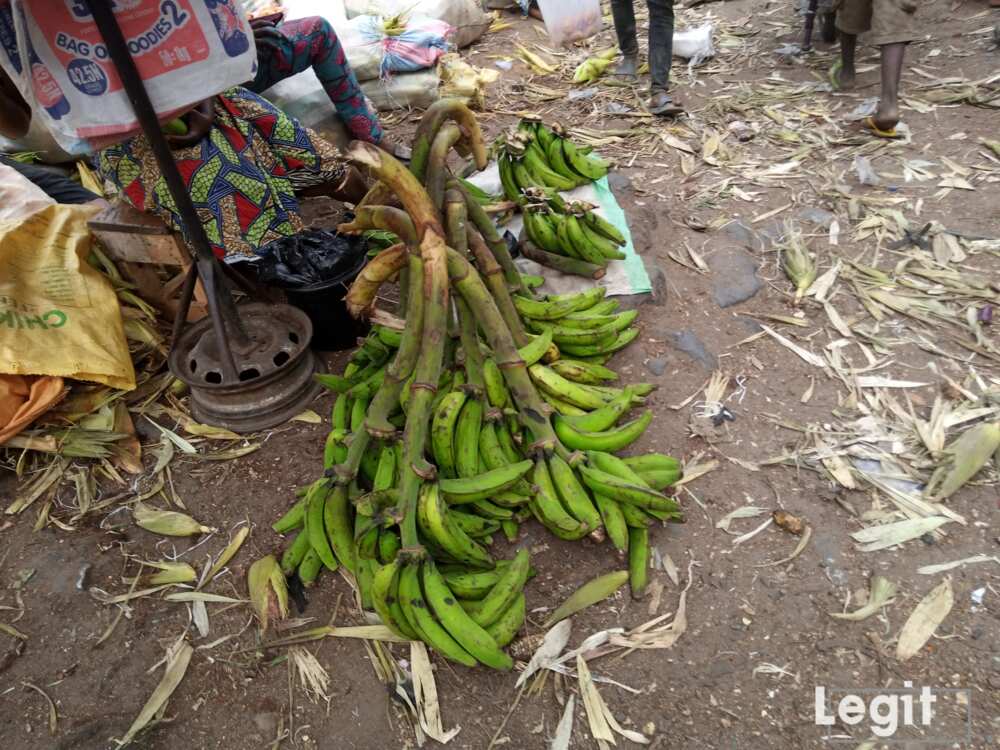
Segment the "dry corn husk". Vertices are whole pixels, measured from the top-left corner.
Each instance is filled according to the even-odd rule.
[[[944,516],[932,516],[921,518],[914,518],[882,525],[869,527],[851,534],[852,538],[863,546],[858,548],[863,552],[873,552],[899,545],[934,531],[943,524],[947,523],[951,520]]]
[[[252,564],[248,572],[248,584],[250,600],[260,624],[261,632],[266,631],[272,621],[286,618],[288,614],[288,593],[285,579],[278,562],[273,555],[268,555]]]
[[[945,448],[943,459],[927,486],[924,494],[928,497],[940,501],[952,495],[981,470],[1000,447],[1000,423],[981,423],[967,431]]]
[[[137,525],[146,530],[157,534],[169,536],[190,536],[217,531],[215,528],[204,526],[188,515],[174,511],[161,510],[140,502],[133,508],[133,516]]]
[[[876,613],[884,606],[891,603],[897,590],[896,584],[881,576],[873,576],[870,582],[870,591],[868,603],[851,613],[829,613],[832,617],[843,620],[854,621],[861,621]]]
[[[616,571],[595,578],[584,584],[569,596],[552,614],[545,622],[544,627],[549,627],[591,605],[601,601],[614,593],[627,582],[629,576],[628,571]]]
[[[160,572],[140,576],[138,584],[148,586],[155,586],[164,584],[187,583],[195,580],[197,576],[195,569],[187,563],[164,561],[141,561],[141,565],[157,568]],[[132,583],[134,579],[126,579],[126,583]]]
[[[930,639],[938,627],[952,610],[954,599],[950,578],[947,578],[920,601],[901,629],[897,645],[896,656],[901,662],[907,660],[919,652]]]
[[[795,231],[790,231],[788,243],[783,252],[783,267],[786,274],[796,287],[796,301],[800,300],[816,280],[817,276],[817,270],[813,260],[799,233]]]

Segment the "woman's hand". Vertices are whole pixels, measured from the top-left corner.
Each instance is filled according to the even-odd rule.
[[[183,116],[188,126],[188,132],[183,135],[167,135],[166,139],[172,149],[179,149],[189,147],[197,144],[207,135],[214,120],[214,96],[201,102]]]

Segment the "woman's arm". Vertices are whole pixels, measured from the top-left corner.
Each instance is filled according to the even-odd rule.
[[[19,138],[28,132],[31,118],[31,110],[11,80],[1,68],[0,71],[0,135],[13,139]]]

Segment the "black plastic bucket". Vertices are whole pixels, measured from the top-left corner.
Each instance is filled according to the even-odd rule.
[[[344,298],[351,284],[367,262],[367,254],[361,253],[358,263],[350,271],[329,280],[301,287],[284,289],[288,303],[306,313],[313,325],[312,349],[323,351],[338,351],[356,347],[358,337],[366,336],[371,326],[365,321],[353,318],[348,312]]]

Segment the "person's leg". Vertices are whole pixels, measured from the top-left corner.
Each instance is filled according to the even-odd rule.
[[[836,27],[840,34],[841,55],[839,65],[839,69],[835,71],[833,83],[838,89],[850,89],[854,86],[856,78],[856,68],[855,64],[856,56],[857,36],[868,31],[871,27],[872,13],[872,0],[841,0],[836,12]]]
[[[275,27],[276,34],[256,34],[258,54],[258,74],[249,89],[258,93],[286,78],[312,67],[321,84],[334,105],[338,115],[354,138],[378,144],[383,140],[383,130],[376,115],[368,107],[358,82],[348,63],[342,46],[332,26],[322,17],[310,17],[285,22]]]
[[[872,119],[874,125],[880,130],[889,132],[894,129],[899,120],[898,94],[906,45],[917,37],[914,20],[917,5],[911,0],[873,0],[872,34],[871,43],[881,48],[881,95],[878,109]]]
[[[894,129],[899,120],[899,113],[898,94],[906,45],[906,43],[892,43],[881,46],[881,92],[879,106],[873,118],[875,124],[880,130],[889,131]]]
[[[674,19],[673,0],[647,0],[650,20],[649,25],[649,58],[651,78],[651,89],[654,93],[658,91],[666,91],[669,87],[669,78],[672,61],[672,44],[674,29]]]
[[[611,8],[617,37],[623,60],[614,72],[615,75],[633,77],[637,75],[639,50],[638,45],[633,0],[611,0]]]

